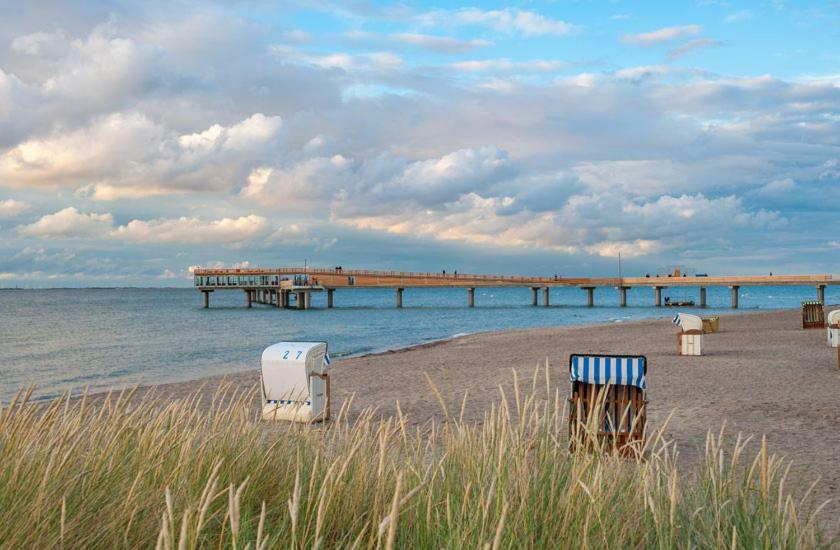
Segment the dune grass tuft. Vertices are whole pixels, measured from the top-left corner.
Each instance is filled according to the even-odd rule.
[[[481,423],[467,424],[447,413],[447,422],[411,427],[402,413],[387,419],[368,411],[350,420],[344,409],[326,426],[267,424],[256,420],[252,394],[221,389],[210,407],[199,406],[199,395],[173,402],[123,392],[98,401],[62,397],[47,404],[31,403],[26,391],[0,409],[0,547],[108,548],[153,547],[164,549],[215,548],[521,548],[593,547],[630,548],[714,547],[815,548],[831,545],[815,524],[816,511],[808,511],[785,490],[786,466],[761,444],[754,457],[745,456],[745,440],[727,449],[721,435],[707,437],[705,462],[695,472],[678,472],[673,447],[653,433],[640,461],[623,459],[610,452],[569,452],[565,407],[558,394],[540,387],[541,372],[524,392],[517,383],[511,396],[503,393]]]

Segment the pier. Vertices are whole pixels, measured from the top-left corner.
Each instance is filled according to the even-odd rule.
[[[475,288],[530,288],[532,292],[531,305],[539,306],[538,295],[542,292],[542,306],[550,306],[550,288],[575,287],[587,293],[587,306],[595,307],[595,288],[618,289],[620,307],[626,307],[628,291],[651,291],[652,306],[662,307],[662,290],[678,287],[695,287],[699,291],[697,307],[707,307],[706,289],[710,287],[729,287],[731,294],[731,308],[739,308],[739,288],[747,286],[809,286],[815,288],[817,300],[824,302],[825,286],[840,285],[840,276],[824,275],[723,276],[719,277],[697,276],[598,278],[539,277],[356,270],[296,267],[274,268],[199,268],[194,270],[194,285],[203,295],[205,309],[210,306],[210,294],[218,290],[237,290],[244,293],[244,306],[250,308],[254,304],[304,310],[311,308],[311,294],[317,292],[326,292],[328,309],[333,307],[335,290],[354,288],[392,288],[395,292],[395,307],[402,308],[404,290],[414,288],[467,288],[466,306],[474,308],[476,304]]]

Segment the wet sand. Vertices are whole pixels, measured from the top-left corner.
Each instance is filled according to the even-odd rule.
[[[457,412],[467,390],[465,420],[480,421],[484,411],[499,399],[499,387],[512,389],[512,368],[529,384],[535,368],[549,360],[551,379],[565,400],[568,393],[568,366],[570,353],[642,354],[648,357],[649,428],[657,429],[673,411],[667,434],[677,443],[681,461],[688,465],[701,455],[708,429],[717,433],[725,422],[730,436],[739,432],[756,437],[749,450],[756,451],[762,434],[766,434],[769,449],[793,462],[792,480],[800,489],[820,477],[816,493],[819,500],[835,499],[822,514],[822,520],[832,525],[840,512],[840,373],[837,362],[837,350],[826,347],[826,330],[802,330],[799,310],[721,316],[721,332],[705,336],[703,357],[679,357],[676,353],[676,329],[669,318],[594,326],[561,327],[478,334],[393,352],[335,361],[331,370],[333,410],[354,394],[352,411],[375,406],[386,416],[396,412],[396,402],[413,423],[423,423],[434,417],[443,419],[441,408],[424,375],[429,374],[451,410]],[[182,396],[202,385],[209,396],[221,378],[200,381],[156,386],[156,392],[168,397]],[[235,386],[256,388],[260,377],[256,370],[224,378]]]

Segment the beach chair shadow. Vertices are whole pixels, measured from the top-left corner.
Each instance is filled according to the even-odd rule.
[[[647,418],[646,413],[646,383],[647,359],[643,356],[601,355],[585,355],[573,354],[570,358],[569,438],[571,451],[582,450],[616,453],[621,456],[638,460],[642,458],[645,447]]]

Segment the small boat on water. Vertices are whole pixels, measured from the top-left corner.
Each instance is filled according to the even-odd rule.
[[[672,300],[666,296],[665,299],[665,307],[692,307],[694,304],[694,300],[687,300],[683,302]]]
[[[664,305],[667,307],[691,307],[695,305],[695,303],[693,300],[685,301],[672,301],[667,296],[664,300]]]

